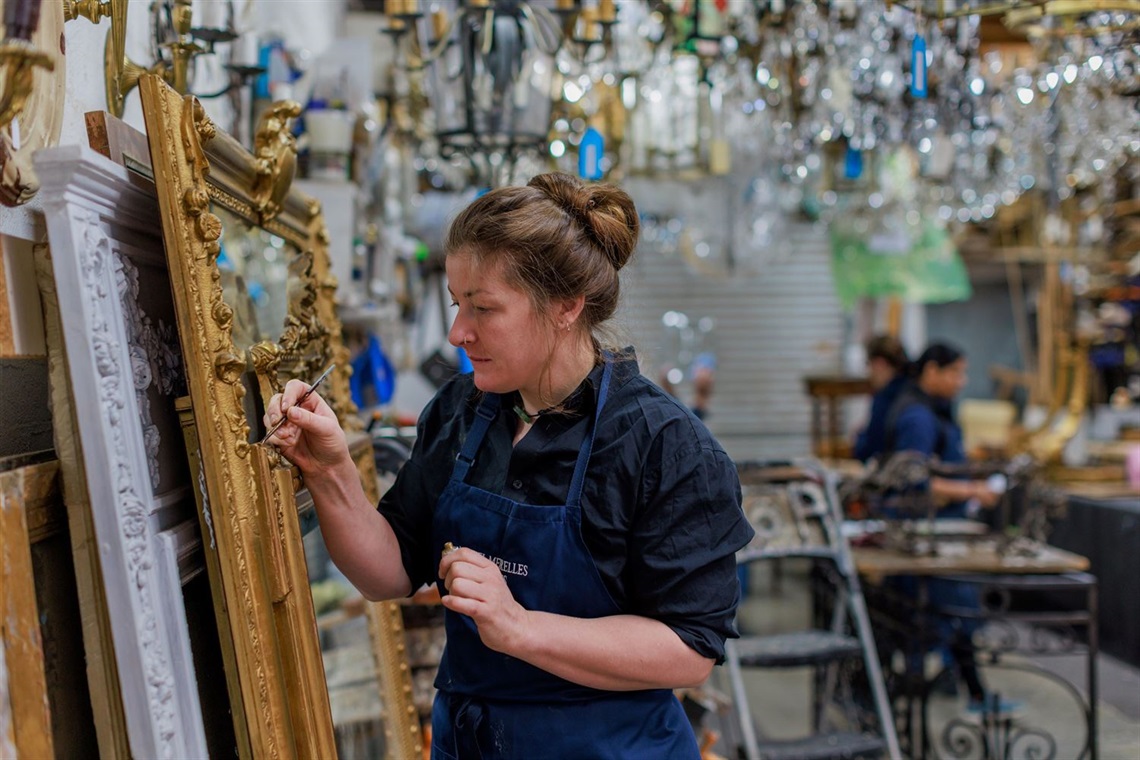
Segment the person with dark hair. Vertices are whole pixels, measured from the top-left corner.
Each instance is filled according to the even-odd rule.
[[[522,187],[497,188],[474,201],[454,219],[445,238],[446,270],[456,313],[448,341],[467,352],[474,370],[449,381],[423,411],[413,452],[378,506],[367,502],[334,414],[316,394],[297,404],[307,386],[293,380],[268,405],[266,425],[288,416],[274,443],[300,469],[313,496],[326,545],[337,565],[368,599],[400,598],[429,581],[440,585],[448,640],[437,675],[431,752],[433,758],[699,758],[699,746],[673,689],[701,684],[724,655],[725,639],[734,637],[739,591],[734,554],[754,535],[741,509],[741,491],[735,468],[725,451],[691,412],[641,375],[631,349],[604,348],[602,330],[618,306],[620,275],[638,240],[638,215],[628,194],[611,185],[586,185],[567,175],[545,173]]]
[[[910,381],[893,404],[887,418],[884,460],[893,452],[911,451],[947,464],[964,463],[966,459],[961,430],[953,415],[953,402],[967,383],[967,360],[961,350],[947,343],[931,343],[907,371]],[[975,584],[934,577],[927,581],[928,601],[934,612],[944,670],[935,687],[946,693],[956,693],[955,668],[967,687],[971,709],[990,709],[974,656],[972,637],[979,620],[937,610],[980,610],[979,590]],[[971,501],[982,508],[993,508],[1001,497],[983,480],[957,479],[933,476],[928,483],[928,497],[936,501],[938,518],[966,518]],[[917,596],[918,580],[910,576],[895,578],[896,586],[908,595]],[[921,673],[921,663],[913,662],[908,666]]]
[[[871,406],[867,425],[858,433],[853,450],[854,458],[866,462],[882,453],[886,444],[886,431],[887,417],[894,402],[907,382],[907,369],[909,362],[905,349],[896,337],[889,335],[878,335],[866,343],[868,377],[873,393]]]
[[[914,451],[948,464],[963,463],[967,460],[961,429],[953,414],[953,402],[967,383],[967,359],[961,350],[947,343],[936,342],[929,345],[923,353],[908,369],[909,382],[900,393],[888,412],[885,428],[884,454],[900,451]],[[985,480],[962,480],[934,477],[929,483],[930,495],[942,506],[938,515],[945,517],[965,517],[968,502],[974,499],[981,507],[990,508],[996,505],[1000,495],[992,491]]]

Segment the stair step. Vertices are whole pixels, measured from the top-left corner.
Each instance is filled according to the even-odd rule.
[[[850,733],[833,733],[791,740],[759,742],[760,757],[764,760],[852,760],[879,757],[885,754],[885,743],[880,737],[868,734]]]
[[[821,630],[809,630],[768,636],[745,636],[733,643],[742,667],[786,668],[820,664],[862,656],[862,646],[857,638]]]

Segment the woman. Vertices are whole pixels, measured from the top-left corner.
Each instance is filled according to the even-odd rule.
[[[966,459],[961,429],[953,416],[953,402],[967,383],[967,361],[962,351],[946,343],[931,343],[910,369],[911,383],[902,390],[888,414],[884,459],[894,452],[913,451],[947,464],[964,463]],[[957,693],[954,666],[966,685],[972,709],[985,709],[986,695],[974,658],[972,635],[978,627],[978,619],[946,613],[937,615],[935,620],[944,667],[935,687],[945,693]],[[929,479],[929,495],[939,507],[937,516],[941,518],[962,518],[967,516],[971,502],[983,508],[992,509],[1001,497],[983,480],[956,479],[936,476]],[[979,591],[975,584],[934,577],[926,581],[930,607],[937,614],[939,610],[980,611]],[[917,596],[918,582],[913,576],[895,578],[895,586],[910,596]],[[907,666],[921,674],[921,662],[913,659]]]
[[[931,343],[909,370],[911,381],[899,394],[887,416],[885,454],[901,451],[914,451],[948,464],[964,463],[967,459],[961,429],[954,417],[953,402],[965,387],[967,380],[967,361],[962,351],[946,343]],[[992,508],[998,503],[999,495],[991,490],[985,480],[966,480],[935,477],[929,483],[930,496],[941,506],[939,517],[965,517],[970,500],[985,508]]]
[[[671,689],[701,684],[722,656],[739,598],[734,554],[751,539],[734,467],[722,448],[692,414],[640,375],[632,353],[602,351],[599,334],[618,304],[619,276],[637,242],[638,218],[630,197],[613,186],[583,184],[567,175],[546,174],[521,187],[501,188],[478,198],[453,221],[445,242],[449,291],[458,310],[448,340],[469,355],[474,374],[458,376],[442,388],[422,414],[413,454],[378,507],[366,501],[334,415],[316,395],[294,407],[306,385],[294,381],[270,401],[266,424],[288,415],[275,443],[301,470],[316,502],[322,533],[338,568],[371,600],[405,596],[427,581],[440,583],[448,640],[436,681],[432,758],[699,758],[695,737]]]
[[[887,417],[894,402],[907,383],[907,370],[909,362],[905,349],[895,336],[881,335],[873,338],[866,344],[868,379],[873,391],[872,401],[867,425],[858,433],[853,450],[855,458],[865,463],[881,454],[885,447]]]

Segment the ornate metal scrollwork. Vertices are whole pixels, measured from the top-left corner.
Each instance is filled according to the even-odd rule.
[[[1057,742],[1051,734],[1039,729],[1022,729],[1014,731],[1008,740],[1004,757],[1014,760],[1021,758],[1028,760],[1054,760],[1057,755]]]
[[[990,748],[985,733],[980,725],[968,722],[962,718],[957,718],[947,723],[941,737],[941,745],[949,757],[963,760],[975,758],[979,759],[991,756]]]

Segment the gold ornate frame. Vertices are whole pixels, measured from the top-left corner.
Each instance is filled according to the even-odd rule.
[[[262,424],[244,385],[251,366],[262,405],[290,378],[310,379],[331,363],[338,365],[324,394],[346,429],[360,429],[348,389],[348,353],[341,340],[334,299],[336,282],[329,272],[327,235],[319,203],[291,188],[295,167],[295,143],[286,125],[300,107],[289,102],[272,105],[257,130],[253,154],[213,125],[195,98],[178,94],[157,76],[144,76],[140,85],[189,391],[184,427],[207,521],[202,530],[217,546],[207,561],[214,593],[241,756],[334,757],[335,741],[297,515],[296,482],[274,449],[256,444]],[[223,226],[211,203],[291,243],[303,255],[300,285],[291,291],[285,329],[278,340],[239,348],[234,342],[235,310],[224,300],[218,263]],[[406,758],[419,743],[419,726],[410,707],[410,682],[401,631],[385,625],[374,637],[392,756]],[[360,468],[365,484],[375,470]]]

